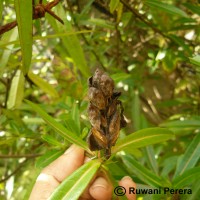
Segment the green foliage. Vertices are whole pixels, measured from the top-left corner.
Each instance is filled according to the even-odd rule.
[[[25,75],[28,71],[31,63],[32,51],[32,19],[32,3],[31,1],[21,0],[15,0],[16,19],[17,19],[18,29],[20,43],[22,54],[22,70],[24,74]]]
[[[172,132],[166,129],[158,128],[150,128],[148,129],[143,129],[139,131],[133,133],[129,135],[122,139],[119,139],[117,143],[113,149],[113,153],[126,149],[133,148],[138,148],[149,145],[162,142],[171,138],[172,138],[173,134]]]
[[[200,59],[200,50],[199,43],[200,35],[199,24],[200,6],[198,1],[163,1],[154,0],[136,1],[115,0],[105,1],[90,0],[62,1],[51,10],[64,21],[64,26],[52,16],[46,13],[45,17],[32,20],[33,12],[32,1],[18,0],[2,0],[0,4],[0,20],[2,26],[16,19],[19,25],[0,36],[0,151],[0,199],[28,199],[33,184],[40,170],[61,155],[72,142],[82,147],[94,160],[84,165],[68,177],[56,190],[52,195],[51,199],[77,199],[85,189],[96,173],[102,170],[110,175],[114,185],[125,175],[131,176],[136,182],[138,188],[169,187],[183,189],[188,188],[193,190],[191,195],[178,195],[182,199],[198,199],[199,195],[200,161]],[[120,99],[123,103],[128,124],[121,132],[118,141],[112,149],[112,156],[108,161],[96,159],[95,153],[90,151],[86,142],[87,135],[91,127],[87,114],[87,80],[98,66],[106,72],[114,79],[117,90],[122,92]],[[144,199],[174,199],[174,195],[155,195],[150,196],[144,195],[137,196]]]

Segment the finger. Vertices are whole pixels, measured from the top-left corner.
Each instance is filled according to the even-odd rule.
[[[82,165],[84,160],[84,150],[79,147],[75,145],[72,145],[63,155],[58,158],[45,168],[44,168],[42,172],[38,177],[35,184],[30,197],[30,200],[34,200],[47,199],[58,185],[68,176],[74,171]]]
[[[97,177],[89,189],[89,192],[92,197],[96,200],[110,200],[112,197],[113,186],[112,185],[106,178],[102,177]]]
[[[84,158],[84,150],[81,148],[75,145],[72,145],[65,153],[53,162],[43,170],[43,173],[51,175],[56,178],[59,182],[61,182],[68,176],[83,164]]]
[[[136,200],[136,194],[134,194],[130,192],[129,193],[129,188],[135,188],[136,190],[136,183],[134,182],[133,181],[129,176],[125,176],[120,182],[119,180],[119,185],[124,187],[126,190],[126,196],[128,200]]]

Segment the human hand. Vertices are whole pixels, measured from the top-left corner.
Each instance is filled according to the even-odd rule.
[[[38,177],[31,193],[29,200],[44,200],[48,199],[53,192],[66,177],[73,173],[77,169],[82,165],[83,165],[87,158],[85,157],[83,149],[73,144],[63,155],[58,158],[45,168],[43,169],[41,173]],[[94,200],[92,199],[101,200],[111,200],[112,196],[113,188],[112,183],[105,177],[97,176],[93,182],[89,185],[81,196],[79,200]],[[129,187],[132,187],[136,188],[136,184],[132,180],[130,177],[124,177],[119,183],[119,185],[124,187],[128,190]],[[135,200],[137,195],[130,194],[126,194],[128,200]]]

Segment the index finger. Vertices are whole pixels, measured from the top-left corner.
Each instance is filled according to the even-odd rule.
[[[84,160],[84,150],[76,145],[72,145],[63,155],[58,158],[45,168],[43,169],[41,173],[38,177],[35,184],[31,194],[29,200],[33,200],[37,199],[38,200],[43,199],[47,199],[59,184],[68,176],[83,164]]]

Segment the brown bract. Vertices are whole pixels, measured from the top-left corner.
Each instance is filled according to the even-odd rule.
[[[87,140],[89,147],[92,151],[104,149],[105,151],[105,156],[107,160],[110,157],[111,153],[111,147],[114,146],[118,138],[119,134],[121,128],[125,127],[126,123],[123,114],[123,109],[121,101],[118,99],[121,94],[122,93],[114,91],[114,81],[105,73],[98,69],[97,69],[92,77],[89,78],[88,85],[89,85],[88,96],[90,103],[88,109],[88,114],[90,122],[92,126],[88,136]]]

